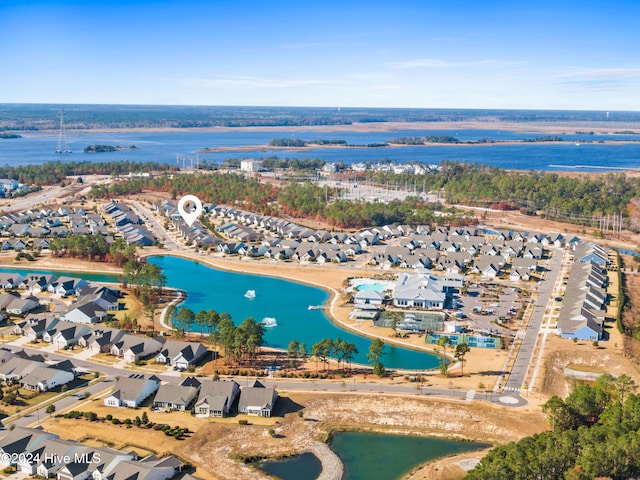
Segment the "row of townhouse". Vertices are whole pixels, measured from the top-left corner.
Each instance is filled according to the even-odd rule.
[[[22,351],[14,353],[6,349],[0,349],[0,380],[6,384],[20,384],[23,388],[43,392],[48,391],[69,383],[75,379],[76,373],[75,367],[71,361],[65,360],[61,362],[47,363],[41,355],[29,355]]]
[[[599,264],[591,256],[595,251],[598,258],[604,262],[608,257],[608,251],[604,248],[593,244],[583,243],[575,252],[570,274],[567,280],[566,290],[557,322],[557,333],[563,338],[593,341],[603,340],[605,315],[609,298],[607,293],[608,279],[606,268],[606,263]]]
[[[158,239],[142,224],[144,223],[134,211],[127,205],[123,203],[117,203],[112,201],[103,205],[102,209],[105,214],[109,215],[117,231],[124,239],[127,245],[152,246]]]
[[[180,213],[176,204],[172,201],[164,200],[154,205],[154,209],[159,212],[169,220],[176,229],[179,235],[183,237],[186,242],[202,247],[207,247],[217,245],[221,241],[208,232],[198,221],[194,221],[191,225],[187,224]],[[213,204],[205,204],[202,209],[206,212],[213,208]]]
[[[86,323],[77,323],[50,315],[30,317],[14,326],[13,333],[26,336],[29,340],[40,339],[45,342],[54,344],[59,348],[77,346],[97,353],[107,353],[123,359],[128,363],[134,363],[139,360],[153,357],[155,362],[172,366],[180,370],[184,370],[204,360],[208,353],[208,349],[202,344],[198,342],[186,342],[159,337],[153,338],[130,334],[123,330],[99,326],[92,328]]]
[[[172,218],[171,221],[179,235],[183,237],[187,243],[201,247],[209,247],[217,245],[221,241],[208,232],[206,228],[196,221],[191,226],[181,217],[179,218]]]
[[[93,447],[75,441],[60,439],[58,435],[46,431],[40,428],[15,427],[11,430],[5,430],[0,437],[0,467],[4,468],[12,466],[25,475],[62,480],[165,480],[173,477],[182,471],[182,462],[176,457],[172,455],[162,458],[151,455],[140,459],[134,451],[122,451],[104,447]]]
[[[37,210],[28,210],[21,212],[4,215],[0,217],[0,233],[6,237],[29,237],[33,238],[42,237],[57,238],[69,235],[96,234],[109,235],[105,220],[100,214],[87,212],[82,207],[70,208],[64,207],[54,208],[50,207]]]
[[[468,248],[454,243],[448,243],[443,251],[432,243],[421,243],[418,239],[407,237],[415,245],[387,246],[384,251],[371,256],[368,264],[388,268],[394,267],[416,269],[431,269],[462,274],[467,273],[479,274],[484,277],[493,278],[503,272],[506,265],[511,264],[511,280],[528,280],[532,272],[536,271],[538,267],[538,261],[544,256],[544,249],[540,246],[531,247],[519,246],[514,247],[510,245],[501,247],[492,243],[474,243],[473,247]],[[484,242],[485,238],[477,237],[479,242]]]
[[[242,210],[229,206],[222,205],[213,208],[212,213],[220,218],[229,219],[230,223],[225,224],[218,228],[219,231],[224,232],[227,237],[245,242],[258,242],[267,236],[264,232],[269,232],[270,236],[319,243],[350,244],[373,245],[378,243],[378,234],[369,229],[357,234],[349,234],[342,232],[335,233],[324,230],[316,230],[301,226],[281,218],[262,215]]]
[[[137,408],[153,396],[153,407],[157,409],[185,411],[192,408],[198,417],[224,417],[230,414],[237,402],[237,412],[255,416],[271,417],[278,396],[276,390],[272,387],[266,387],[257,380],[246,386],[240,387],[238,383],[232,380],[222,380],[200,379],[193,377],[187,377],[179,383],[162,383],[158,377],[135,374],[125,377],[119,377],[111,392],[104,400],[104,406]]]

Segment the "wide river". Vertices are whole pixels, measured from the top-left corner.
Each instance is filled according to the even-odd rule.
[[[294,138],[308,141],[319,140],[344,140],[351,145],[366,145],[386,142],[402,137],[451,135],[462,141],[475,141],[487,138],[498,140],[522,140],[544,136],[540,133],[499,130],[414,130],[363,132],[337,132],[303,131],[292,129],[287,131],[185,131],[163,132],[120,131],[104,133],[98,132],[70,132],[68,138],[71,154],[56,155],[57,135],[50,133],[24,133],[20,139],[0,139],[0,165],[40,164],[53,161],[154,161],[176,165],[176,155],[189,156],[206,147],[240,147],[265,145],[275,138]],[[271,149],[200,154],[200,158],[212,163],[220,163],[228,159],[249,158],[262,159],[271,156],[282,158],[318,158],[329,162],[342,161],[347,164],[370,161],[374,163],[386,159],[401,163],[414,162],[437,164],[444,160],[479,163],[500,168],[528,170],[565,170],[580,169],[601,171],[640,168],[640,135],[582,134],[568,132],[559,136],[567,141],[560,143],[538,143],[478,145],[447,145],[367,148],[363,147],[337,148],[315,148],[308,151],[288,151]],[[118,146],[136,146],[136,150],[124,150],[100,153],[83,153],[84,147],[95,144]]]

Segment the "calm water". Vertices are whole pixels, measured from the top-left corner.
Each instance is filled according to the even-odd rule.
[[[267,473],[283,480],[316,480],[322,471],[322,466],[320,461],[313,453],[307,452],[302,454],[280,460],[274,461],[260,462],[258,465],[259,468]]]
[[[393,480],[398,479],[415,467],[423,463],[443,456],[475,450],[485,447],[483,444],[431,438],[408,436],[353,432],[339,432],[334,435],[331,443],[331,447],[343,461],[345,472],[343,480]]]
[[[323,310],[308,310],[308,306],[326,304],[330,295],[322,289],[270,277],[235,273],[215,269],[193,261],[171,256],[149,257],[149,262],[161,266],[167,278],[167,285],[189,292],[184,305],[196,312],[207,308],[230,313],[235,323],[239,325],[245,318],[252,317],[258,321],[268,318],[274,318],[278,326],[266,329],[265,341],[268,346],[286,349],[290,340],[294,339],[306,344],[308,352],[313,344],[324,338],[339,338],[355,344],[359,352],[353,360],[357,363],[367,364],[366,354],[371,344],[370,340],[341,329],[331,322]],[[430,354],[387,345],[381,360],[387,368],[418,369],[436,368],[438,364],[437,358]],[[257,297],[250,299],[243,297],[248,289],[255,290]]]
[[[90,281],[105,283],[120,283],[119,275],[107,274],[91,273],[72,271],[67,272],[63,271],[47,271],[38,269],[18,268],[8,268],[2,267],[0,269],[0,273],[16,273],[23,276],[32,273],[47,275],[51,274],[57,276],[65,276],[81,278]]]
[[[275,319],[276,326],[266,329],[265,339],[267,346],[286,349],[290,340],[294,339],[306,344],[309,352],[313,344],[324,338],[339,338],[355,344],[359,352],[354,358],[355,363],[368,364],[366,356],[371,340],[338,328],[322,310],[308,310],[308,306],[326,304],[330,295],[322,289],[270,277],[235,273],[217,270],[199,263],[177,257],[149,257],[150,262],[161,266],[167,278],[167,285],[189,292],[184,305],[196,311],[207,309],[230,313],[237,325],[250,316],[261,322],[264,318]],[[416,369],[432,369],[438,366],[437,358],[433,355],[413,350],[387,345],[381,360],[387,368]],[[75,276],[92,281],[118,283],[120,279],[115,275],[74,272],[57,272],[33,269],[0,268],[0,273],[17,273],[22,275],[33,273]],[[244,296],[248,289],[255,290],[257,297],[250,299]]]
[[[176,164],[176,155],[194,155],[197,150],[210,147],[265,145],[274,138],[296,138],[305,140],[328,139],[341,139],[354,146],[385,142],[400,137],[439,135],[451,135],[463,141],[491,138],[499,140],[521,140],[543,135],[535,132],[516,132],[496,130],[406,130],[390,132],[320,132],[291,130],[287,131],[269,132],[228,131],[222,132],[141,132],[87,133],[69,132],[68,142],[74,153],[66,155],[55,155],[58,134],[24,133],[23,138],[0,140],[0,165],[40,164],[52,161],[154,161],[171,164]],[[400,148],[354,148],[344,149],[320,148],[300,152],[276,150],[200,154],[201,159],[217,163],[234,158],[264,158],[275,155],[281,158],[318,158],[328,161],[343,161],[347,164],[388,159],[399,163],[414,162],[437,164],[443,160],[474,162],[502,168],[529,170],[566,170],[576,168],[614,170],[620,168],[640,168],[640,135],[581,135],[570,132],[561,136],[569,143],[557,144],[538,143],[515,145],[469,146],[441,145],[429,147],[412,146]],[[101,144],[125,146],[135,145],[138,149],[99,153],[84,153],[82,149],[91,144]],[[639,143],[617,144],[584,143],[616,139],[633,140]]]

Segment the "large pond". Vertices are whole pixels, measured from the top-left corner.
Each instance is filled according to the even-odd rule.
[[[301,343],[305,343],[309,352],[313,344],[324,338],[339,338],[355,344],[359,352],[353,360],[357,363],[368,364],[366,355],[372,341],[339,328],[331,321],[323,310],[309,310],[308,306],[325,304],[329,299],[329,294],[321,289],[298,283],[271,277],[236,273],[216,269],[194,261],[172,256],[154,256],[148,261],[161,266],[167,278],[167,285],[187,291],[187,300],[182,304],[195,312],[205,309],[213,309],[219,312],[228,312],[237,324],[249,317],[275,325],[266,329],[265,339],[267,346],[286,349],[290,340],[295,339]],[[430,369],[439,366],[435,355],[414,350],[387,345],[381,360],[387,368],[416,369]],[[247,290],[255,291],[255,298],[245,298]]]
[[[273,461],[266,461],[258,463],[258,467],[270,475],[283,480],[316,480],[322,471],[322,466],[320,461],[313,453],[308,452],[295,456]]]
[[[343,480],[391,480],[398,479],[420,464],[445,456],[479,449],[487,446],[479,443],[422,437],[354,432],[341,432],[334,435],[331,443],[331,447],[341,459],[344,465],[344,475]]]
[[[308,306],[325,304],[329,299],[329,294],[321,289],[298,283],[265,276],[235,273],[216,269],[194,261],[172,256],[149,257],[149,261],[161,266],[167,278],[167,285],[187,292],[187,300],[182,304],[196,312],[205,309],[213,309],[219,312],[228,312],[237,324],[249,316],[274,326],[267,327],[265,338],[267,346],[286,349],[290,340],[294,339],[306,344],[308,352],[313,344],[324,338],[339,338],[355,344],[359,353],[354,358],[355,363],[368,364],[366,356],[372,340],[341,329],[332,322],[323,310],[309,310]],[[381,361],[387,368],[412,369],[432,369],[438,366],[437,357],[428,353],[386,345]],[[14,272],[19,274],[36,273],[74,276],[97,282],[119,282],[118,275],[75,272],[46,271],[35,268],[0,268],[1,273]],[[248,289],[255,291],[255,298],[244,297]]]
[[[349,432],[339,432],[334,435],[330,446],[342,460],[344,467],[343,480],[391,480],[400,479],[418,465],[444,456],[476,450],[486,447],[488,445],[472,442],[456,441],[447,439],[371,433]],[[281,460],[259,463],[259,467],[268,473],[284,480],[310,479],[315,480],[321,472],[317,472],[319,461],[313,454],[306,453],[301,455]]]

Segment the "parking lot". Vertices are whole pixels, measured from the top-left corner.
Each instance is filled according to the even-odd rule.
[[[464,294],[457,294],[453,300],[451,313],[455,316],[471,330],[498,333],[508,336],[512,333],[508,329],[516,326],[516,320],[521,309],[528,301],[529,293],[519,288],[500,284],[471,284]]]

